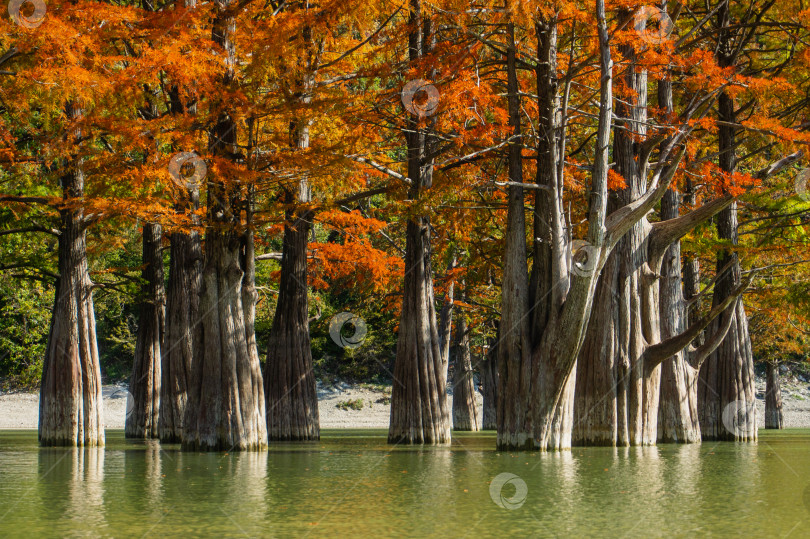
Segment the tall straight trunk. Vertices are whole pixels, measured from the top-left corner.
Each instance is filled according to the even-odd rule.
[[[70,169],[61,179],[65,207],[59,210],[60,218],[58,256],[59,274],[55,291],[55,299],[43,368],[40,397],[38,436],[42,446],[104,446],[104,432],[100,369],[95,326],[95,319],[86,251],[86,232],[82,208],[74,203],[84,195],[84,178],[80,159],[69,164]],[[68,118],[77,119],[83,113],[76,103],[67,103],[65,112]],[[78,143],[82,133],[71,133],[71,138]]]
[[[264,392],[254,329],[256,293],[252,221],[252,195],[238,185],[230,186],[221,181],[210,181],[208,195],[208,226],[206,230],[205,255],[199,308],[202,328],[199,347],[192,362],[192,374],[184,423],[182,445],[186,450],[253,450],[266,448],[267,439]],[[222,2],[213,24],[212,40],[224,49],[228,68],[221,81],[226,86],[232,83],[235,52],[232,37],[235,30],[234,18],[225,11],[231,2]],[[224,158],[231,158],[238,154],[236,121],[223,110],[209,133],[209,153]]]
[[[597,299],[581,354],[575,401],[575,443],[586,445],[653,445],[657,436],[657,423],[660,369],[657,365],[648,369],[641,360],[647,335],[642,293],[642,274],[647,264],[646,247],[647,221],[643,218],[636,222],[614,249],[597,286]],[[625,179],[626,187],[611,194],[609,212],[640,199],[647,191],[646,165],[639,155],[640,141],[646,136],[647,100],[647,72],[637,66],[635,43],[619,47],[626,63],[623,77],[628,93],[627,99],[617,101],[616,110],[618,118],[614,132],[613,149],[617,172]],[[619,16],[621,21],[631,20],[634,14],[624,10]]]
[[[166,306],[166,320],[161,372],[160,411],[158,421],[158,434],[162,443],[177,443],[181,441],[191,373],[192,359],[198,355],[201,333],[199,305],[202,271],[202,250],[199,231],[176,231],[170,235],[170,262]],[[198,206],[198,192],[191,193],[193,209]]]
[[[772,362],[766,362],[766,383],[765,406],[765,429],[784,429],[784,421],[782,407],[781,384],[778,365]]]
[[[661,380],[658,425],[658,442],[696,443],[700,441],[700,432],[697,415],[697,372],[687,363],[685,351],[680,351],[661,364]],[[661,265],[660,302],[661,330],[661,339],[673,338],[687,328],[685,303],[681,286],[682,276],[680,241],[675,241],[668,247]],[[674,112],[672,89],[671,69],[664,76],[657,84],[658,107],[668,115]],[[680,197],[676,190],[670,189],[663,197],[660,210],[660,221],[666,221],[680,216]],[[662,0],[661,9],[667,10],[667,0]]]
[[[309,334],[307,291],[307,241],[310,229],[311,213],[289,211],[285,226],[278,301],[270,337],[265,372],[265,391],[267,402],[267,427],[270,440],[319,440],[319,413]],[[300,193],[306,193],[307,187],[301,184]]]
[[[457,316],[456,339],[454,358],[453,395],[452,413],[453,417],[453,429],[459,431],[480,431],[480,422],[478,416],[470,348],[469,330],[463,312]]]
[[[487,355],[478,364],[478,368],[480,375],[483,396],[482,425],[482,430],[497,430],[497,421],[498,383],[498,354],[497,349],[498,335],[494,339],[490,341]]]
[[[158,434],[162,443],[178,443],[182,440],[183,424],[191,379],[191,364],[200,347],[201,329],[199,314],[199,299],[202,275],[202,250],[200,234],[197,230],[185,231],[179,230],[171,233],[169,238],[170,244],[169,280],[167,290],[165,335],[161,371],[160,411],[158,421]],[[189,186],[184,195],[186,199],[178,207],[178,211],[188,211],[191,216],[191,224],[197,226],[200,220],[193,214],[200,206],[200,189],[196,186]],[[196,114],[196,102],[185,105],[181,99],[179,86],[174,85],[169,88],[169,111],[173,114]],[[184,0],[185,8],[196,8],[196,0]]]
[[[725,340],[701,367],[699,389],[699,418],[703,439],[708,440],[756,441],[757,437],[755,382],[752,351],[746,313],[743,305],[740,301],[736,307],[733,320]],[[736,127],[737,117],[733,97],[724,91],[720,94],[718,104],[718,139],[719,165],[722,170],[730,175],[736,170]],[[717,305],[728,297],[741,281],[741,270],[738,255],[735,250],[722,249],[718,254],[716,267],[718,274],[713,295],[713,305]],[[724,0],[718,8],[718,35],[717,60],[720,67],[726,68],[733,67],[735,60],[735,46],[733,36],[729,28],[732,24],[729,2]],[[733,247],[738,244],[737,223],[737,206],[736,201],[719,214],[716,221],[719,239],[729,241]],[[749,413],[741,414],[726,414],[727,407],[740,408],[742,405]],[[722,326],[733,313],[722,315],[714,324]],[[723,415],[735,417],[732,425],[727,425],[723,420]]]
[[[431,262],[431,237],[429,216],[416,216],[408,219],[406,230],[405,278],[403,288],[403,299],[394,369],[394,378],[388,439],[389,443],[416,443],[441,444],[450,442],[451,430],[446,386],[447,382],[443,361],[435,307]],[[409,200],[418,200],[423,190],[430,188],[432,183],[433,158],[429,156],[434,145],[423,120],[408,117],[406,135],[408,176],[412,182],[408,194]],[[430,46],[433,38],[429,20],[422,12],[421,0],[410,0],[409,59],[416,62]]]
[[[314,213],[309,210],[296,209],[295,205],[306,205],[312,201],[311,187],[304,171],[297,186],[287,189],[287,203],[294,207],[286,213],[282,252],[281,273],[278,301],[270,337],[265,372],[265,391],[267,414],[267,429],[270,440],[318,440],[320,436],[318,405],[309,331],[308,318],[307,242]],[[305,26],[300,35],[302,52],[298,57],[298,75],[293,86],[293,97],[299,104],[308,105],[315,82],[317,53],[313,48],[311,27]],[[294,150],[306,150],[310,144],[310,119],[297,116],[290,124],[290,142]],[[299,9],[310,9],[304,4],[300,4]]]
[[[158,430],[161,387],[161,352],[164,338],[165,304],[163,261],[161,244],[162,238],[162,229],[159,224],[148,223],[143,226],[143,259],[141,301],[134,357],[134,364],[128,390],[132,398],[133,405],[127,414],[125,425],[125,436],[131,438],[158,438]]]

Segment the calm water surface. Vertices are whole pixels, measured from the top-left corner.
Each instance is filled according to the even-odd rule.
[[[0,431],[0,536],[104,536],[108,537],[231,536],[287,537],[292,536],[553,536],[566,535],[649,536],[738,535],[768,537],[810,537],[810,431],[761,432],[758,444],[709,443],[693,446],[666,445],[653,448],[578,448],[566,453],[495,452],[493,433],[456,435],[451,447],[437,448],[390,447],[382,430],[326,430],[318,444],[274,444],[266,454],[182,453],[178,447],[125,439],[122,431],[108,431],[105,450],[39,449],[35,431]],[[525,504],[513,510],[497,506],[490,494],[490,482],[502,472],[519,477],[502,488],[501,496],[519,506],[520,481],[526,482]]]

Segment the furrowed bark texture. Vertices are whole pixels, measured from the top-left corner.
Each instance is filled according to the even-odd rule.
[[[497,430],[498,372],[497,346],[498,336],[496,335],[495,339],[490,342],[487,354],[478,364],[478,368],[480,375],[483,398],[482,427],[483,430]]]
[[[453,429],[459,431],[480,431],[480,424],[476,403],[470,347],[469,333],[465,317],[462,312],[457,318],[456,337],[456,344],[454,352],[453,401],[452,407],[453,421]]]
[[[782,407],[781,384],[778,365],[771,362],[766,362],[766,384],[765,407],[765,429],[784,429],[784,421]]]
[[[705,362],[700,371],[698,390],[699,418],[703,440],[717,440],[757,441],[757,420],[755,410],[755,395],[753,358],[746,314],[743,304],[739,302],[736,307],[735,318],[723,342]],[[736,128],[732,126],[737,122],[734,100],[727,92],[721,92],[718,103],[718,119],[724,123],[718,126],[719,165],[722,170],[730,174],[736,170]],[[717,305],[729,296],[740,283],[741,269],[737,253],[732,250],[720,250],[717,259],[718,276],[713,295],[713,305]],[[731,67],[735,60],[733,37],[729,28],[732,24],[729,2],[722,2],[718,9],[718,23],[719,29],[717,55],[718,65],[724,68]],[[719,239],[728,240],[733,246],[738,244],[737,223],[737,206],[735,202],[719,214],[716,221]],[[727,425],[723,420],[724,411],[729,407],[735,408],[740,401],[753,413],[741,414],[727,413],[726,417],[734,417],[733,424]],[[714,327],[722,326],[731,313],[725,313],[716,320]]]
[[[409,218],[406,229],[405,277],[403,289],[403,299],[394,369],[394,378],[388,439],[389,443],[437,444],[450,443],[451,430],[446,387],[446,376],[443,361],[435,307],[431,265],[430,222],[426,215]],[[407,147],[408,177],[412,182],[408,195],[410,200],[417,200],[422,190],[431,188],[433,160],[430,156],[435,144],[428,130],[420,125],[416,118],[409,118],[406,136]],[[424,17],[420,0],[410,0],[411,31],[409,38],[409,58],[415,62],[432,43],[429,18]]]
[[[125,424],[125,436],[131,438],[157,438],[159,418],[161,386],[161,352],[163,344],[165,321],[165,295],[162,248],[161,250],[162,230],[160,224],[148,223],[143,226],[143,266],[142,273],[143,285],[134,357],[133,369],[129,384],[132,406],[128,406]]]
[[[222,181],[210,181],[208,195],[208,226],[206,230],[205,255],[200,301],[201,333],[200,346],[192,363],[192,376],[184,423],[183,448],[187,450],[253,450],[266,448],[267,442],[264,393],[254,328],[256,295],[251,207],[251,194],[238,185],[228,185]],[[237,125],[227,112],[221,112],[209,135],[209,153],[232,159],[237,155]],[[224,49],[229,67],[223,78],[224,85],[230,84],[235,57],[232,36],[235,30],[235,20],[224,11],[230,2],[222,2],[213,25],[213,41]]]
[[[63,196],[66,206],[59,210],[60,218],[58,252],[59,277],[56,284],[54,305],[48,342],[43,367],[40,396],[38,437],[41,446],[104,446],[104,436],[100,369],[96,337],[94,312],[86,250],[84,215],[81,207],[74,202],[84,195],[84,178],[80,161],[74,161],[62,179]],[[68,102],[65,115],[74,120],[83,114],[77,105]],[[72,133],[74,140],[79,141],[82,133]]]
[[[199,354],[201,333],[199,302],[202,274],[202,251],[199,232],[173,232],[170,237],[170,263],[166,305],[166,324],[162,359],[160,409],[157,432],[162,443],[181,443],[191,373],[192,359]],[[193,208],[198,206],[196,191],[193,195]]]

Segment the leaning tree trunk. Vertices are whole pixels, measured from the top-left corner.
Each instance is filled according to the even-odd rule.
[[[453,429],[459,431],[480,431],[480,423],[478,415],[471,358],[469,332],[463,312],[458,314],[456,331],[456,343],[454,352],[453,397],[452,411],[453,419]]]
[[[128,406],[125,428],[125,435],[129,438],[158,438],[158,430],[161,387],[161,353],[164,335],[165,301],[163,262],[161,243],[163,230],[159,224],[148,223],[143,226],[143,260],[141,301],[134,357],[134,364],[129,386],[129,390],[132,400],[132,406]]]
[[[766,362],[766,383],[765,406],[765,429],[784,429],[784,421],[782,409],[781,382],[779,372],[779,366],[772,362]]]
[[[56,284],[54,304],[41,384],[38,433],[40,444],[44,446],[104,446],[104,434],[100,369],[97,345],[93,304],[86,252],[86,235],[83,210],[73,202],[83,197],[84,178],[80,162],[74,162],[70,171],[62,178],[65,206],[60,212],[60,229],[58,253],[59,276]],[[70,102],[66,107],[66,115],[72,119],[81,116],[81,110]],[[82,137],[77,132],[74,136],[77,141]]]
[[[415,216],[408,219],[406,230],[405,278],[403,288],[403,298],[395,363],[388,439],[389,443],[417,443],[440,444],[450,442],[451,434],[444,367],[435,307],[431,263],[430,222],[427,216]],[[408,194],[409,200],[419,200],[422,190],[431,188],[432,179],[434,142],[432,137],[416,118],[409,118],[406,132],[408,175],[412,182]],[[409,55],[412,62],[417,61],[432,40],[429,21],[422,12],[420,0],[410,0],[410,14]]]
[[[185,450],[253,450],[266,448],[267,438],[263,384],[253,325],[256,301],[252,220],[252,195],[241,186],[209,180],[208,203],[208,226],[206,230],[205,255],[199,308],[201,320],[200,345],[192,362],[192,374],[184,423],[182,445]],[[222,158],[232,158],[238,154],[236,121],[226,112],[221,112],[209,135],[209,152]],[[226,86],[233,81],[232,67],[235,63],[235,53],[232,38],[235,28],[234,18],[226,12],[229,1],[220,5],[212,30],[213,40],[227,52],[228,70],[223,78]]]
[[[201,331],[199,312],[199,298],[201,283],[202,252],[199,233],[195,231],[188,232],[178,231],[170,235],[170,264],[166,308],[166,322],[161,373],[161,381],[160,410],[158,422],[158,434],[162,443],[178,443],[182,440],[183,425],[191,374],[192,358],[198,354]],[[197,191],[190,193],[194,199],[192,207],[197,208]]]

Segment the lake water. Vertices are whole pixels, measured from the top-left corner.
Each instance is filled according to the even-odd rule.
[[[581,448],[559,453],[496,452],[493,433],[455,434],[452,446],[436,448],[388,446],[384,430],[325,430],[319,443],[273,444],[266,453],[182,453],[177,446],[126,440],[122,431],[108,431],[105,450],[82,450],[37,447],[36,431],[0,431],[0,536],[91,536],[122,537],[189,536],[311,537],[406,536],[490,537],[575,535],[640,536],[735,535],[781,537],[810,537],[810,430],[761,431],[758,444],[706,443],[698,445],[664,445],[652,448]]]

